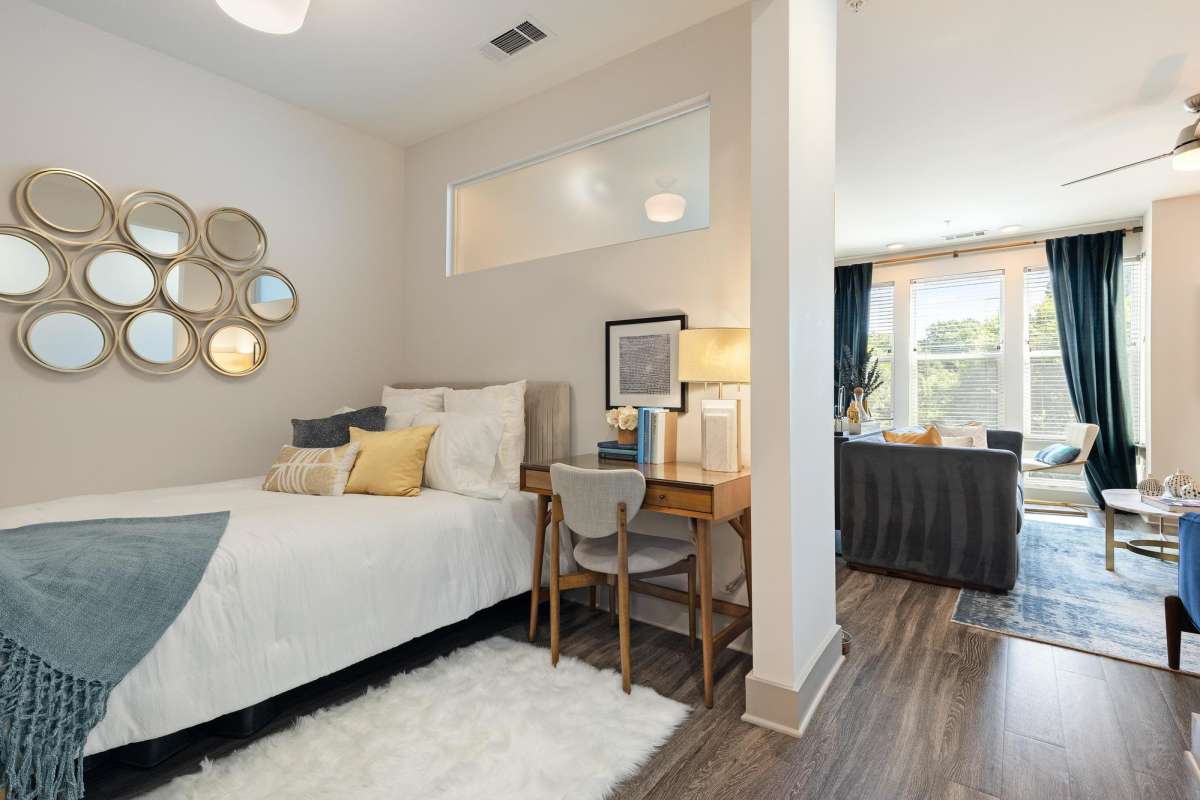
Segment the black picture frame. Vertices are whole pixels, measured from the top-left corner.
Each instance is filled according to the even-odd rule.
[[[687,412],[687,392],[683,382],[678,379],[678,360],[679,332],[687,329],[687,314],[676,314],[607,321],[605,325],[605,408],[610,409],[625,405],[659,407],[682,413]],[[646,395],[646,402],[633,402],[634,395],[622,395],[614,398],[613,385],[614,357],[619,359],[619,353],[613,353],[614,329],[637,326],[654,326],[662,324],[664,332],[673,334],[674,338],[673,348],[675,377],[672,381],[672,395],[677,394],[679,399],[677,403],[660,403],[661,396]]]

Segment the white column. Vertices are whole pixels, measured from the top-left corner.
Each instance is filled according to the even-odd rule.
[[[746,721],[798,736],[840,661],[840,630],[835,619],[832,416],[835,102],[837,0],[754,0],[752,14],[752,358],[755,404],[752,434],[754,527],[753,671],[747,677]]]

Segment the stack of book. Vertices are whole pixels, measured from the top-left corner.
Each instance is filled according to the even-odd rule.
[[[638,424],[635,444],[621,444],[615,440],[598,442],[598,453],[600,458],[653,464],[674,462],[676,458],[677,424],[678,413],[661,408],[639,408],[638,413]]]
[[[1200,498],[1178,498],[1170,496],[1151,496],[1143,494],[1141,498],[1144,504],[1173,513],[1186,513],[1192,511],[1200,511]]]

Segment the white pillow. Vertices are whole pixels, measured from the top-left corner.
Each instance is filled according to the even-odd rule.
[[[440,412],[445,410],[444,403],[444,394],[450,390],[444,387],[429,389],[417,389],[395,388],[386,385],[382,390],[381,405],[385,406],[388,414],[410,414],[414,415],[426,412]]]
[[[503,422],[503,430],[499,448],[499,459],[493,480],[516,489],[519,484],[520,465],[524,458],[525,438],[525,399],[526,381],[522,380],[511,384],[490,386],[477,390],[447,390],[445,396],[445,408],[446,412],[461,413],[476,416],[500,416]]]
[[[973,439],[969,436],[942,436],[942,446],[949,447],[970,448],[974,448]]]
[[[436,425],[438,429],[434,433],[427,452],[424,470],[424,484],[432,488],[485,499],[497,499],[504,496],[507,487],[493,480],[504,423],[499,416],[480,416],[443,412],[438,413],[426,412],[416,416],[413,422],[416,426]]]
[[[385,431],[391,431],[398,430],[415,426],[414,419],[417,415],[413,413],[387,413],[385,416]],[[422,412],[426,414],[432,412]]]
[[[982,424],[974,422],[959,426],[947,425],[939,423],[934,424],[945,443],[946,438],[970,437],[971,443],[961,446],[984,449],[988,448],[987,439],[987,428]]]

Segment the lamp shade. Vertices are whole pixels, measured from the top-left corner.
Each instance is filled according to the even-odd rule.
[[[217,4],[225,13],[242,24],[260,31],[273,34],[284,35],[294,33],[302,27],[308,11],[310,0],[216,0]]]
[[[699,329],[686,329],[680,332],[679,349],[679,379],[684,382],[750,383],[750,328],[703,328]]]

